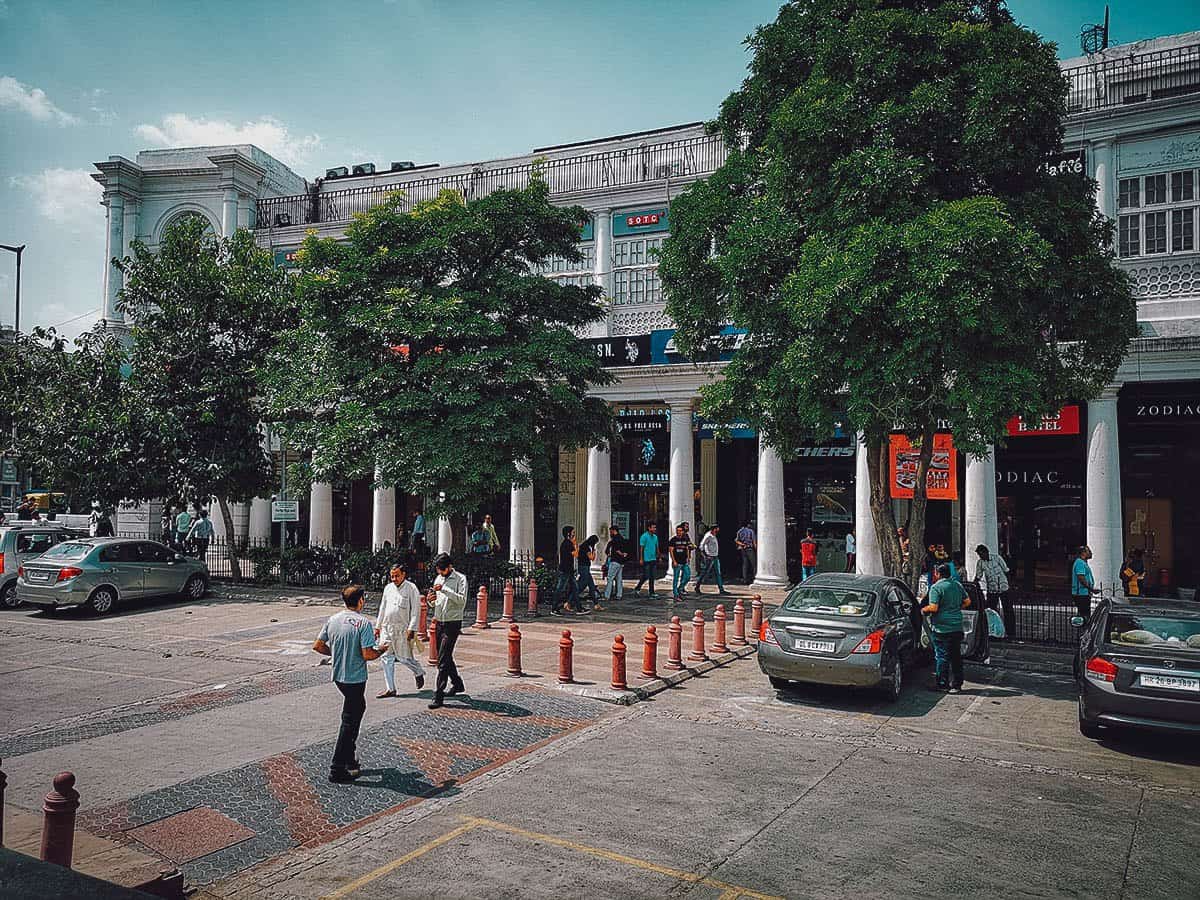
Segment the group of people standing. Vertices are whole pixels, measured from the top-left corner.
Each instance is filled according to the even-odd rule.
[[[189,553],[201,561],[205,561],[209,544],[214,534],[214,528],[207,509],[196,503],[191,512],[185,504],[178,507],[172,505],[164,506],[160,524],[164,541],[170,546],[179,551]]]

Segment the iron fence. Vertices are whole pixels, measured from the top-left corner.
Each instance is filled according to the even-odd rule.
[[[1200,43],[1185,46],[1114,57],[1099,57],[1094,63],[1062,70],[1068,84],[1068,112],[1076,113],[1200,93]]]

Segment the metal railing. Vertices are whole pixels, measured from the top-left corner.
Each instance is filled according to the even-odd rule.
[[[256,229],[348,221],[353,215],[371,209],[397,190],[404,192],[404,208],[433,199],[443,190],[453,190],[469,201],[501,189],[519,189],[527,186],[536,172],[540,173],[553,196],[708,174],[717,170],[727,158],[727,149],[720,135],[702,136],[568,157],[542,159],[534,162],[494,168],[477,167],[467,172],[338,190],[257,200]]]
[[[1200,43],[1185,46],[1108,58],[1098,56],[1095,63],[1062,70],[1068,85],[1067,105],[1070,114],[1200,93]]]

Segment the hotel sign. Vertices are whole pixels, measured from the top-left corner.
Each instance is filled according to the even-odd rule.
[[[1026,422],[1019,416],[1011,418],[1007,424],[1007,434],[1014,437],[1025,436],[1066,435],[1076,435],[1080,433],[1080,409],[1078,405],[1064,406],[1057,414],[1047,416],[1036,422]]]

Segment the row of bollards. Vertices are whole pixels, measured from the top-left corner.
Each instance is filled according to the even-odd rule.
[[[45,795],[43,805],[43,826],[40,853],[41,860],[69,868],[72,861],[76,812],[79,806],[79,793],[74,790],[75,776],[70,772],[62,772],[53,778],[53,789]],[[5,773],[0,769],[0,847],[4,847],[4,795],[7,782]]]

